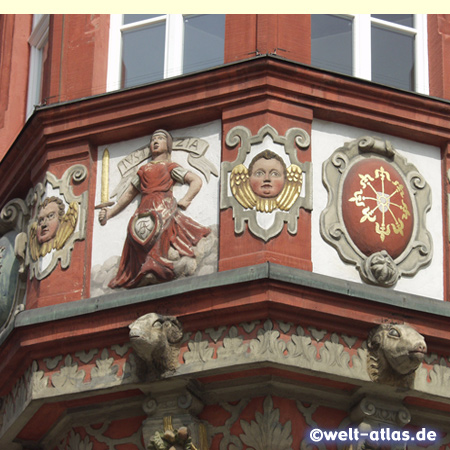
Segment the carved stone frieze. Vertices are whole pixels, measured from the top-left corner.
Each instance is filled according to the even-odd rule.
[[[426,226],[426,213],[431,209],[431,189],[416,167],[410,163],[394,149],[390,142],[374,137],[363,137],[347,143],[342,147],[337,149],[323,165],[323,182],[328,192],[328,203],[320,218],[320,231],[323,238],[327,243],[334,247],[343,261],[355,265],[363,281],[385,287],[394,286],[401,276],[413,276],[431,261],[433,252],[431,235]]]
[[[180,365],[175,372],[168,371],[164,375],[160,390],[151,390],[151,395],[142,406],[148,417],[146,439],[150,439],[153,434],[161,428],[160,418],[172,414],[174,428],[199,423],[196,417],[203,408],[202,397],[196,386],[187,386],[186,381],[207,372],[220,374],[229,369],[255,366],[260,368],[262,364],[280,365],[287,371],[290,367],[297,373],[302,371],[358,385],[371,392],[380,392],[380,383],[373,383],[367,368],[368,352],[367,343],[359,338],[287,322],[267,320],[261,322],[241,323],[224,328],[200,330],[182,340],[179,356]],[[95,392],[127,386],[143,386],[138,370],[135,353],[129,343],[108,348],[88,349],[70,354],[49,356],[35,362],[16,382],[13,389],[0,400],[0,438],[33,401],[45,401],[67,395]],[[449,400],[450,360],[431,353],[417,370],[414,383],[410,388],[410,395],[426,398],[433,396]],[[242,411],[246,404],[243,400],[229,407],[230,413],[236,408]],[[239,448],[237,441],[243,442],[234,435],[229,442]],[[265,410],[270,417],[274,414],[269,404]],[[199,434],[193,434],[194,442],[199,442]],[[372,335],[369,339],[371,347],[374,343]],[[385,386],[393,392],[397,387]],[[246,420],[250,427],[252,421]]]
[[[49,275],[60,260],[61,268],[65,269],[70,266],[71,256],[75,241],[85,239],[86,233],[86,219],[88,196],[87,190],[80,195],[74,195],[72,183],[81,183],[86,177],[88,172],[84,165],[78,164],[66,170],[61,179],[47,171],[44,182],[39,183],[29,191],[26,201],[29,208],[33,213],[28,228],[28,243],[26,257],[26,263],[29,267],[30,279],[35,278],[41,280]]]
[[[141,432],[140,430],[122,438],[112,437],[110,428],[114,429],[114,425],[109,422],[105,422],[100,425],[95,427],[88,425],[81,424],[72,428],[66,437],[60,439],[57,446],[57,450],[94,450],[94,446],[99,444],[108,448],[116,448],[125,447],[131,450],[145,450],[145,446],[141,443]],[[56,448],[49,444],[44,448]]]
[[[226,145],[231,148],[240,144],[237,158],[232,162],[222,162],[221,171],[221,196],[220,205],[221,209],[232,208],[236,234],[240,234],[244,232],[246,222],[251,233],[266,242],[280,233],[285,223],[290,234],[296,235],[300,208],[312,210],[312,171],[310,162],[300,163],[297,158],[297,149],[307,149],[310,144],[310,137],[305,130],[298,128],[289,129],[284,136],[280,136],[276,130],[269,125],[265,125],[253,136],[248,128],[241,126],[234,127],[226,136]],[[257,163],[261,166],[257,171]]]
[[[345,376],[351,375],[361,379],[369,380],[366,370],[366,356],[365,349],[360,348],[355,352],[349,352],[343,337],[332,332],[322,346],[313,336],[317,337],[319,332],[315,329],[311,332],[293,324],[278,322],[274,324],[270,319],[252,328],[241,326],[232,326],[222,336],[217,345],[211,341],[208,335],[198,331],[186,344],[182,353],[185,364],[178,369],[178,373],[183,373],[190,366],[200,366],[204,369],[230,364],[236,365],[265,360],[313,370],[322,371]]]

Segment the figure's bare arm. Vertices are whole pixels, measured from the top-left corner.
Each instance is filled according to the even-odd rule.
[[[189,186],[188,190],[184,197],[178,202],[178,206],[182,209],[185,210],[191,203],[200,190],[202,186],[202,182],[201,178],[197,175],[191,172],[187,172],[184,178],[185,182],[190,185]]]
[[[128,188],[120,198],[116,204],[111,208],[102,208],[99,214],[99,221],[102,226],[106,224],[108,220],[118,214],[130,204],[134,198],[138,195],[139,191],[133,184],[130,184]]]

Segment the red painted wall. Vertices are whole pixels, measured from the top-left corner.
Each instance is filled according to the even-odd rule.
[[[8,15],[0,15],[0,139],[0,160],[1,160],[21,130],[25,122],[26,114],[29,56],[28,39],[31,31],[32,15],[28,14],[18,15]]]

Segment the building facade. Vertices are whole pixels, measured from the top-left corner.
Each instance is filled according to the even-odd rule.
[[[449,278],[447,274],[449,249],[450,17],[445,15],[0,15],[0,450],[141,450],[145,449],[266,450],[396,447],[444,449],[450,444]]]

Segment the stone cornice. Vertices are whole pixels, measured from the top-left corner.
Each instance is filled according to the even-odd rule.
[[[199,329],[207,325],[213,327],[226,326],[238,320],[251,321],[262,317],[287,321],[294,317],[302,317],[303,322],[318,327],[323,327],[344,333],[350,328],[355,336],[364,338],[370,329],[381,320],[408,322],[426,337],[431,352],[445,354],[450,342],[450,334],[447,325],[450,314],[450,305],[446,302],[350,282],[270,263],[217,273],[200,277],[176,280],[170,283],[118,292],[113,294],[24,311],[16,316],[14,325],[7,328],[1,337],[0,362],[5,384],[0,389],[2,393],[12,383],[21,367],[29,365],[33,354],[46,354],[53,351],[54,336],[58,335],[60,345],[67,351],[73,351],[95,340],[100,345],[110,345],[122,342],[128,331],[128,325],[138,316],[147,312],[156,311],[179,317],[187,331]],[[90,326],[94,321],[98,327],[94,335]],[[191,301],[194,292],[196,301]]]

